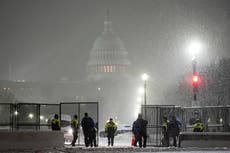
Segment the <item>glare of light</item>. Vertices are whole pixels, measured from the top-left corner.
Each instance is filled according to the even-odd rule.
[[[223,123],[223,118],[220,118],[220,123]]]
[[[42,114],[40,117],[40,120],[44,120],[44,116]]]
[[[190,42],[190,43],[187,48],[188,52],[189,52],[193,59],[196,58],[197,54],[198,55],[202,48],[202,46],[201,42],[196,40],[197,41],[194,41]]]
[[[102,90],[100,89],[102,88],[98,87],[98,91]]]
[[[28,116],[31,120],[34,116],[31,112]]]
[[[17,117],[18,113],[17,110],[16,112],[15,110],[14,115],[16,115]]]
[[[143,94],[145,91],[143,87],[140,87],[138,90],[139,95],[140,94]]]
[[[68,131],[69,134],[72,134],[73,132],[72,128],[69,128]]]
[[[207,122],[210,123],[211,121],[211,119],[209,117]]]
[[[46,117],[45,122],[48,122],[48,118],[47,119]]]
[[[140,104],[142,102],[142,98],[141,97],[137,97],[137,100]]]
[[[142,77],[141,75],[143,81],[147,81],[149,77],[145,72],[143,75],[142,73]]]
[[[141,105],[136,105],[134,113],[135,118],[137,118],[139,113],[141,112]]]
[[[198,76],[196,75],[194,75],[193,78],[192,78],[194,83],[197,82],[198,82]]]

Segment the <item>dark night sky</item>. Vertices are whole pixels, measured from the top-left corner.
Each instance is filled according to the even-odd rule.
[[[169,80],[183,72],[190,69],[191,64],[190,59],[185,50],[187,43],[192,39],[197,38],[202,41],[205,47],[199,57],[199,63],[203,64],[224,56],[229,58],[230,54],[230,33],[229,29],[230,25],[230,0],[0,0],[0,7],[0,79],[8,79],[10,66],[12,70],[11,75],[11,79],[41,80],[49,78],[59,79],[62,77],[67,77],[72,80],[80,80],[86,76],[86,64],[89,58],[89,53],[92,47],[94,41],[103,30],[103,22],[105,18],[106,10],[109,9],[113,23],[113,28],[116,34],[120,37],[129,53],[129,58],[137,73],[148,72],[155,79]]]

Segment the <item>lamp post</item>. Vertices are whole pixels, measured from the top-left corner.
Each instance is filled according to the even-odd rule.
[[[192,106],[200,105],[199,103],[198,105],[197,98],[198,88],[198,84],[199,78],[197,72],[197,55],[200,51],[202,47],[201,43],[198,41],[194,41],[190,43],[188,47],[188,50],[192,56],[192,64],[193,74],[192,78],[193,92],[193,97]]]
[[[149,77],[145,72],[143,75],[142,73],[142,79],[144,82],[144,105],[146,108],[147,100],[146,102],[147,97],[146,99],[147,84],[147,81]],[[146,117],[146,109],[145,107],[144,111],[145,119]]]
[[[198,80],[196,68],[197,62],[196,58],[195,57],[192,61],[193,71],[193,76],[192,80],[193,86],[193,98],[194,104],[191,105],[193,106],[197,104],[197,96],[198,88],[196,83]]]

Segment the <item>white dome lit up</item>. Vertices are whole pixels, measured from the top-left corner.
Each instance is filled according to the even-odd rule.
[[[123,43],[119,37],[113,32],[112,27],[112,23],[109,19],[109,14],[107,11],[106,21],[104,21],[104,30],[101,35],[98,36],[93,45],[93,47],[90,53],[90,59],[88,63],[88,70],[91,75],[106,74],[122,73],[126,73],[128,68],[130,64],[129,60],[127,58],[128,53],[125,48]]]

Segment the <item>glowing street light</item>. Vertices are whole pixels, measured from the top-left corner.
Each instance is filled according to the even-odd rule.
[[[15,115],[17,116],[18,115],[18,111],[15,111],[14,114]]]
[[[142,73],[142,77],[141,75],[143,81],[147,81],[149,77],[145,72],[143,75]]]
[[[42,114],[40,117],[40,120],[44,120],[44,116]]]
[[[195,40],[197,41],[193,41],[189,44],[187,49],[190,54],[191,55],[193,60],[195,59],[193,58],[197,58],[197,56],[202,49],[203,47],[201,43],[202,42]]]
[[[139,87],[138,89],[138,93],[142,95],[145,93],[145,89],[143,87]]]
[[[142,102],[142,98],[141,97],[137,97],[137,100],[140,104]]]
[[[31,120],[34,116],[31,112],[28,116]]]

